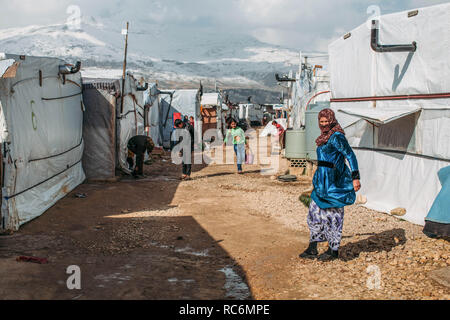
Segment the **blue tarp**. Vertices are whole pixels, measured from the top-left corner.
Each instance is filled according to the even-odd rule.
[[[438,174],[440,181],[442,185],[442,189],[435,201],[425,221],[427,221],[444,224],[450,224],[450,165],[440,170]]]

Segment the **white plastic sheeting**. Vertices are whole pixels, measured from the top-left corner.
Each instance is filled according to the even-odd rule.
[[[278,135],[278,129],[271,123],[274,121],[275,121],[279,124],[286,130],[287,130],[287,119],[274,119],[274,120],[269,122],[261,133],[260,136],[261,137],[266,137],[271,135],[274,136]]]
[[[162,136],[163,136],[163,142],[165,147],[169,147],[171,134],[173,130],[173,117],[174,113],[181,113],[183,116],[194,117],[195,125],[195,142],[197,145],[201,143],[202,139],[202,121],[200,105],[200,99],[201,99],[199,90],[160,90],[163,92],[160,96],[160,101],[161,111],[160,115]],[[168,94],[163,94],[167,92],[173,93],[172,97]]]
[[[124,94],[123,111],[119,118],[121,118],[117,125],[118,135],[120,140],[118,146],[119,147],[117,152],[118,156],[118,167],[126,172],[130,172],[127,161],[126,161],[128,153],[128,142],[133,136],[140,135],[146,135],[145,131],[144,114],[144,91],[138,91],[139,84],[132,74],[128,73],[126,78]]]
[[[402,217],[406,220],[419,225],[424,225],[426,217],[442,187],[436,181],[434,174],[444,167],[448,166],[448,162],[437,161],[433,160],[419,158],[408,155],[402,155],[368,151],[362,150],[355,150],[362,175],[362,188],[360,193],[367,196],[368,200],[366,207],[382,212],[389,213],[392,209],[400,207],[405,208],[407,212],[406,216]]]
[[[156,83],[150,84],[148,90],[144,92],[144,97],[145,105],[150,105],[148,124],[149,122],[150,127],[148,132],[153,141],[155,146],[159,147],[163,146],[163,140],[160,129],[160,114],[159,95],[159,91]]]
[[[87,179],[96,180],[111,179],[115,177],[116,161],[116,133],[117,111],[119,104],[120,87],[119,80],[109,80],[83,79],[83,98],[85,109],[83,120],[83,138],[85,143],[85,147],[83,157],[83,166]]]
[[[81,183],[85,178],[81,162],[83,152],[82,129],[83,118],[80,73],[66,75],[65,85],[59,73],[59,66],[66,63],[59,59],[30,57],[20,60],[19,56],[6,55],[6,58],[20,61],[15,78],[0,79],[1,120],[0,125],[3,161],[4,161],[4,178],[2,190],[2,228],[9,230],[17,230],[20,226],[42,214]],[[42,86],[40,86],[39,71],[42,71]]]
[[[83,94],[86,111],[84,115],[84,124],[83,133],[86,145],[83,160],[83,165],[88,179],[109,179],[115,177],[115,168],[130,173],[128,166],[125,162],[127,155],[127,145],[130,138],[136,135],[150,135],[157,146],[160,140],[159,129],[158,92],[156,84],[150,84],[146,91],[137,91],[137,82],[132,75],[128,74],[126,82],[126,88],[124,100],[124,113],[120,114],[121,90],[121,79],[83,79]],[[144,129],[144,105],[150,106],[147,123],[151,126],[148,131]]]
[[[202,107],[215,106],[221,106],[222,102],[222,99],[219,93],[204,93],[201,100],[201,105]]]
[[[10,67],[14,64],[15,60],[13,59],[8,59],[4,60],[0,60],[0,78],[3,77],[4,74],[8,69]]]
[[[305,73],[297,74],[296,81],[293,85],[292,92],[292,99],[291,97],[292,105],[291,118],[293,130],[298,130],[305,125],[305,114],[308,102],[310,105],[319,102],[330,101],[331,94],[329,93],[330,89],[330,80],[328,72],[325,70],[316,70],[316,74],[312,76],[312,79],[307,79],[307,75]]]
[[[393,108],[354,108],[350,107],[346,108],[342,108],[338,107],[338,111],[341,112],[364,119],[370,122],[377,124],[386,124],[388,123],[418,112],[422,109],[418,108],[412,109],[409,107],[404,107],[398,106]]]
[[[407,52],[379,53],[372,50],[370,45],[371,37],[371,30],[366,23],[351,31],[351,37],[345,40],[342,37],[329,46],[331,80],[332,84],[333,98],[343,98],[440,93],[449,92],[450,84],[448,56],[450,49],[450,3],[419,9],[418,15],[408,19],[408,11],[380,16],[380,40],[382,44],[408,44],[417,41],[417,51],[413,53]],[[366,102],[367,105],[372,106],[372,102]]]
[[[439,191],[438,171],[450,163],[450,99],[423,99],[387,100],[375,101],[366,99],[370,101],[340,102],[333,102],[331,106],[345,130],[350,143],[355,150],[361,167],[362,185],[361,193],[367,196],[368,202],[366,206],[379,211],[388,212],[395,208],[400,207],[407,209],[406,220],[422,225]],[[371,33],[370,25],[364,24],[352,31],[351,36],[345,40],[341,38],[329,45],[332,99],[343,99],[369,97],[383,97],[424,94],[444,94],[450,92],[450,65],[447,60],[450,50],[450,3],[417,10],[419,15],[408,17],[408,12],[401,12],[380,17],[380,43],[385,44],[406,44],[417,41],[417,51],[413,53],[405,52],[377,53],[370,47]],[[369,117],[379,121],[375,126],[366,121]]]

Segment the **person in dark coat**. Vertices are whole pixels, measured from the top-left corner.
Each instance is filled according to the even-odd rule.
[[[136,155],[136,165],[133,172],[133,177],[142,177],[143,173],[145,153],[146,151],[149,156],[152,152],[155,146],[151,138],[143,135],[139,135],[131,138],[128,143],[127,148],[128,146],[128,156],[127,161],[130,167],[130,171],[133,167],[134,163],[134,155]]]
[[[179,119],[175,121],[176,130],[172,133],[177,136],[172,140],[176,140],[172,148],[172,150],[178,145],[183,142],[183,136],[186,136],[190,137],[190,146],[191,154],[183,154],[183,151],[181,151],[183,159],[182,166],[182,172],[183,174],[181,178],[183,180],[189,180],[191,175],[192,169],[192,160],[191,155],[194,150],[194,127],[188,123],[183,122],[183,121]]]

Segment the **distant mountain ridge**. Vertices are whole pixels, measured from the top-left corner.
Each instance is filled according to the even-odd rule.
[[[152,80],[157,80],[165,86],[195,86],[201,81],[207,86],[214,86],[216,81],[221,88],[254,88],[268,90],[277,90],[274,74],[298,69],[299,55],[296,51],[263,43],[250,36],[224,33],[216,34],[195,28],[180,30],[170,25],[158,25],[140,21],[136,23],[131,22],[129,38],[128,65],[129,70]],[[83,75],[94,77],[117,77],[121,75],[124,47],[124,37],[121,33],[121,27],[94,17],[83,18],[79,29],[74,29],[63,23],[44,26],[33,26],[0,30],[0,51],[10,53],[40,56],[51,56],[63,58],[69,61],[83,60]]]

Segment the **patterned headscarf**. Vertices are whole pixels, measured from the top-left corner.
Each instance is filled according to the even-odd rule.
[[[345,135],[344,131],[336,119],[334,111],[330,109],[323,109],[319,114],[318,118],[319,122],[319,126],[321,130],[321,134],[316,141],[318,147],[325,145],[334,133],[339,132]],[[320,119],[322,118],[327,118],[330,123],[329,125],[325,126],[321,126],[320,123]]]

